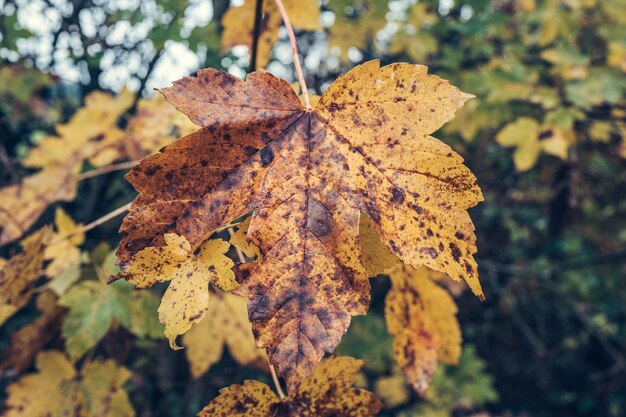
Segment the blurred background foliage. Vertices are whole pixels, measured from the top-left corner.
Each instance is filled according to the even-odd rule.
[[[454,287],[465,344],[459,366],[440,368],[425,399],[409,391],[395,365],[383,317],[383,300],[390,283],[385,276],[373,280],[373,303],[368,316],[355,319],[338,352],[369,360],[359,384],[369,387],[386,401],[382,416],[626,416],[626,204],[626,0],[326,0],[321,2],[320,31],[297,31],[308,84],[318,95],[339,75],[360,62],[378,57],[384,63],[403,61],[427,64],[433,72],[476,96],[437,136],[459,151],[477,177],[486,200],[471,212],[477,229],[481,276],[487,300],[482,304],[461,287]],[[32,171],[19,164],[31,148],[83,105],[85,96],[95,91],[132,92],[134,99],[117,123],[121,129],[136,112],[141,99],[151,96],[153,87],[163,86],[202,67],[218,67],[244,78],[250,54],[245,44],[222,51],[223,16],[231,6],[227,0],[70,0],[0,0],[0,184],[14,184]],[[200,379],[191,379],[184,353],[171,351],[164,340],[133,336],[128,328],[113,326],[92,354],[115,359],[133,371],[127,387],[138,416],[192,416],[221,388],[249,377],[269,381],[265,373],[238,365],[228,353]],[[76,221],[87,223],[131,200],[133,192],[118,172],[79,183],[77,198],[61,205]],[[287,35],[282,28],[266,69],[290,81],[295,81]],[[118,222],[110,222],[89,233],[83,248],[102,258],[100,244],[116,245]],[[0,327],[0,349],[6,351],[11,334],[38,315],[34,302]],[[45,347],[63,349],[62,335],[51,335]],[[51,223],[55,212],[48,209],[37,224]],[[95,277],[94,266],[83,266],[82,277]],[[17,376],[3,371],[2,386],[8,385]],[[1,249],[3,258],[14,254],[16,245]]]

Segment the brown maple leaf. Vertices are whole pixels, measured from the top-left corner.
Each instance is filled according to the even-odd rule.
[[[264,348],[291,390],[310,375],[325,352],[332,352],[349,326],[351,315],[365,314],[369,303],[369,284],[361,260],[361,251],[358,237],[360,211],[370,217],[384,244],[405,263],[417,267],[423,264],[466,282],[476,294],[482,296],[473,254],[476,250],[473,226],[466,210],[483,199],[474,177],[451,147],[428,135],[446,123],[469,97],[437,76],[428,75],[426,66],[395,64],[380,68],[379,61],[369,61],[341,77],[327,89],[314,109],[305,109],[287,82],[264,72],[251,73],[244,82],[227,73],[209,69],[199,71],[196,78],[187,77],[162,90],[166,99],[202,128],[143,161],[126,176],[139,193],[120,229],[123,237],[118,250],[121,265],[128,264],[136,252],[148,246],[163,246],[163,233],[175,233],[186,237],[194,250],[220,226],[252,210],[253,214],[247,237],[260,248],[263,259],[242,271],[242,287],[248,297],[249,314],[258,346]]]

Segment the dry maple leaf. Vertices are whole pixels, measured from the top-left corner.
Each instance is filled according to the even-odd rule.
[[[246,83],[222,71],[200,70],[195,78],[186,77],[162,91],[166,99],[202,128],[143,161],[126,176],[139,192],[120,230],[123,237],[118,249],[119,263],[127,265],[135,253],[148,246],[163,246],[163,233],[175,233],[186,238],[194,250],[220,226],[252,210],[253,214],[247,237],[262,251],[263,259],[242,271],[242,286],[248,297],[249,313],[258,346],[265,348],[272,363],[286,380],[290,391],[310,375],[325,352],[332,352],[349,326],[351,315],[365,314],[369,303],[369,284],[363,267],[358,236],[360,211],[368,215],[385,245],[405,263],[417,267],[423,264],[466,282],[477,295],[482,296],[473,254],[476,250],[473,225],[466,210],[483,199],[474,177],[462,163],[463,159],[448,146],[428,135],[442,126],[469,97],[437,76],[428,75],[424,65],[394,64],[381,68],[377,60],[358,66],[334,82],[320,98],[314,109],[305,109],[287,83],[265,72],[250,73]]]
[[[334,357],[321,362],[310,379],[302,384],[293,395],[281,400],[277,398],[268,386],[260,382],[252,380],[246,380],[243,385],[234,385],[220,390],[220,395],[216,398],[199,413],[197,417],[290,417],[294,416],[303,417],[371,417],[376,415],[383,406],[373,393],[364,390],[352,387],[364,362],[350,357]]]
[[[209,282],[226,291],[230,291],[238,287],[232,270],[233,262],[224,255],[230,247],[228,243],[218,239],[205,242],[202,246],[198,255],[194,255],[190,245],[185,237],[174,234],[165,234],[166,247],[149,247],[136,254],[131,265],[118,275],[140,288],[147,288],[161,282],[170,281],[168,288],[164,294],[158,311],[160,320],[165,326],[165,335],[169,340],[172,349],[180,349],[176,344],[176,338],[189,330],[193,324],[198,322],[204,317],[209,305]]]
[[[230,354],[239,364],[246,366],[253,366],[259,368],[267,368],[267,359],[265,353],[260,349],[256,348],[250,323],[248,319],[246,301],[243,297],[227,293],[213,294],[204,318],[183,335],[182,340],[189,363],[192,376],[198,378],[208,371],[210,367],[221,359],[225,347],[227,346]]]
[[[245,0],[242,6],[228,9],[222,19],[222,25],[224,29],[222,36],[222,49],[227,50],[238,45],[247,45],[251,48],[253,34],[255,11],[255,0]],[[259,67],[265,67],[269,61],[272,46],[279,40],[279,30],[282,19],[275,1],[269,0],[263,3],[263,14],[258,42],[258,52],[257,63]],[[317,0],[284,0],[284,6],[294,28],[309,31],[321,30],[320,19],[320,11]]]
[[[385,303],[385,316],[389,333],[393,336],[396,361],[403,371],[407,380],[419,394],[424,394],[430,383],[437,366],[438,361],[450,364],[457,364],[460,355],[462,338],[459,324],[456,318],[457,306],[447,291],[434,282],[444,275],[423,267],[418,270],[404,265],[397,265],[388,271],[393,286],[387,295]]]

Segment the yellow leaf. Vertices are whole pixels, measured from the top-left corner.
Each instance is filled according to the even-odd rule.
[[[376,415],[382,407],[380,401],[371,393],[364,389],[351,388],[365,362],[347,357],[334,357],[321,362],[309,380],[304,382],[294,394],[282,400],[278,399],[267,385],[253,380],[246,380],[243,385],[234,385],[220,390],[220,395],[212,401],[199,413],[197,417],[265,417],[283,414],[276,414],[278,410],[288,410],[287,414],[302,417],[333,417],[340,416],[363,417],[371,417]]]
[[[51,168],[31,175],[23,179],[21,183],[0,189],[0,247],[16,240],[24,234],[37,220],[50,204],[59,201],[70,201],[74,199],[76,194],[76,187],[75,172],[68,171],[64,168]]]
[[[83,405],[75,380],[76,372],[71,364],[61,352],[49,351],[38,354],[36,362],[38,372],[24,376],[7,388],[8,397],[6,403],[8,410],[4,417],[52,417],[75,416],[75,409]]]
[[[77,111],[67,124],[55,126],[59,136],[49,136],[38,142],[37,146],[29,151],[23,163],[28,168],[42,168],[43,170],[27,177],[19,184],[0,189],[0,246],[16,240],[31,227],[49,205],[57,201],[72,201],[76,196],[76,177],[86,159],[93,164],[99,166],[108,164],[121,156],[121,144],[125,138],[124,133],[117,126],[117,120],[131,104],[134,96],[126,90],[114,98],[106,93],[95,91],[85,98],[85,106]]]
[[[335,15],[334,24],[329,28],[328,43],[330,49],[339,49],[341,60],[347,60],[350,48],[355,48],[359,50],[364,50],[368,43],[373,42],[378,32],[388,23],[384,15],[388,12],[387,2],[376,0],[355,0],[348,3],[337,1],[329,1],[328,5]]]
[[[123,387],[132,375],[130,371],[124,367],[118,365],[111,359],[91,362],[81,371],[82,377],[80,383],[81,392],[85,397],[88,408],[87,416],[102,417],[134,417],[135,412]]]
[[[626,73],[626,42],[614,41],[608,43],[608,51],[607,64],[614,67],[618,68],[624,73]]]
[[[535,0],[517,0],[515,3],[517,10],[521,12],[531,12],[535,10],[536,6]]]
[[[2,306],[0,316],[3,320],[0,323],[1,324],[15,312],[27,304],[31,297],[37,280],[41,276],[44,257],[44,249],[50,238],[52,233],[49,227],[45,227],[25,238],[21,243],[23,249],[21,253],[15,255],[6,262],[0,272],[0,306]]]
[[[169,340],[172,349],[180,349],[176,344],[176,338],[189,330],[194,323],[198,323],[204,316],[209,304],[209,282],[226,291],[230,291],[238,287],[232,271],[233,263],[225,254],[230,244],[219,239],[206,241],[200,248],[200,253],[196,256],[191,250],[190,244],[184,237],[173,234],[165,234],[166,247],[147,247],[135,255],[132,262],[120,272],[120,276],[140,288],[147,288],[161,282],[171,281],[163,297],[159,309],[159,319],[165,326],[165,335]]]
[[[251,221],[251,217],[248,217],[241,223],[237,229],[230,238],[230,244],[238,248],[248,257],[254,259],[259,259],[261,255],[259,248],[247,239],[247,232]]]
[[[443,275],[423,267],[419,270],[399,264],[388,272],[393,285],[387,296],[385,304],[385,313],[388,329],[394,339],[394,350],[396,361],[403,371],[408,381],[419,394],[424,394],[436,369],[438,361],[450,364],[457,364],[460,355],[462,338],[459,325],[456,318],[457,308],[451,296],[432,279],[441,279],[436,275]]]
[[[46,268],[45,274],[51,279],[49,287],[55,291],[58,295],[62,295],[69,286],[79,278],[81,257],[81,252],[78,246],[82,244],[85,238],[84,233],[74,233],[82,227],[82,224],[75,223],[71,217],[60,208],[57,208],[55,212],[55,221],[56,231],[52,237],[52,243],[45,248],[45,259],[51,261]]]
[[[52,351],[39,353],[37,360],[37,372],[24,376],[7,388],[8,397],[6,403],[8,410],[4,417],[133,417],[135,413],[127,394],[123,389],[123,385],[131,375],[127,369],[116,364],[111,360],[98,360],[88,363],[80,372],[76,371],[63,353]]]
[[[542,129],[536,120],[525,117],[520,117],[515,121],[505,126],[496,136],[496,141],[503,146],[515,148],[513,158],[516,169],[521,172],[527,171],[535,165],[542,151],[551,155],[556,156],[562,159],[566,159],[570,141],[564,132],[559,128],[555,126],[544,126]]]
[[[82,167],[83,160],[88,159],[97,166],[106,165],[118,157],[120,144],[124,139],[124,134],[117,126],[117,120],[133,102],[134,95],[125,89],[123,92],[114,97],[106,93],[98,91],[93,92],[85,98],[85,105],[74,114],[66,124],[56,126],[58,137],[54,136],[45,138],[38,143],[37,147],[29,152],[24,162],[24,166],[41,168],[64,167],[67,171]]]
[[[10,304],[9,304],[2,302],[0,305],[0,325],[4,324],[4,322],[14,315],[18,310],[18,308]]]
[[[255,8],[256,0],[245,0],[242,6],[229,9],[222,18],[222,24],[224,28],[222,36],[222,49],[227,50],[238,45],[248,45],[250,49],[253,35]],[[269,61],[271,50],[274,44],[279,40],[279,28],[283,22],[275,1],[263,1],[263,19],[258,43],[257,64],[259,68],[265,67]],[[320,13],[317,0],[284,0],[283,3],[292,25],[296,29],[307,31],[320,30]]]
[[[221,359],[224,347],[228,347],[231,356],[240,364],[246,366],[250,365],[258,367],[265,366],[267,359],[263,350],[256,348],[251,326],[248,317],[248,312],[245,298],[227,293],[213,295],[209,304],[204,318],[183,335],[182,340],[193,377],[198,378],[208,371],[210,367]]]
[[[589,134],[592,140],[599,142],[607,143],[610,142],[611,137],[612,127],[610,123],[606,121],[593,121],[589,129]]]
[[[410,398],[410,393],[406,385],[405,380],[401,373],[394,373],[393,375],[384,377],[377,379],[374,385],[376,394],[383,400],[386,408],[393,408],[407,403]]]

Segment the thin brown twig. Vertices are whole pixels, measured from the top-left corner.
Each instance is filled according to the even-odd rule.
[[[298,52],[295,34],[284,6],[282,0],[275,0],[278,8],[280,12],[284,23],[288,33],[291,45],[295,68],[298,76],[298,80],[301,88],[303,97],[304,97],[305,107],[309,110],[311,107],[308,92],[301,65]]]
[[[90,178],[106,174],[115,171],[133,168],[135,166],[141,161],[138,160],[129,161],[115,164],[113,164],[101,167],[81,173],[77,176],[77,180],[80,181]]]
[[[16,171],[12,160],[9,156],[4,145],[0,143],[0,161],[4,166],[4,170],[8,173],[11,178],[12,182],[15,183],[19,182],[19,176]]]
[[[116,209],[80,228],[66,235],[58,237],[50,242],[49,245],[54,244],[78,234],[87,232],[108,221],[129,210],[132,203],[129,203]]]
[[[81,365],[81,374],[87,368],[92,361],[96,351],[99,343],[96,343],[87,353],[85,356],[83,361]]]
[[[250,59],[249,68],[248,72],[252,72],[256,71],[257,66],[256,66],[258,51],[258,45],[260,36],[263,13],[262,14],[263,4],[263,0],[256,0],[255,9],[255,18],[254,22],[252,43],[251,48],[251,54]]]

